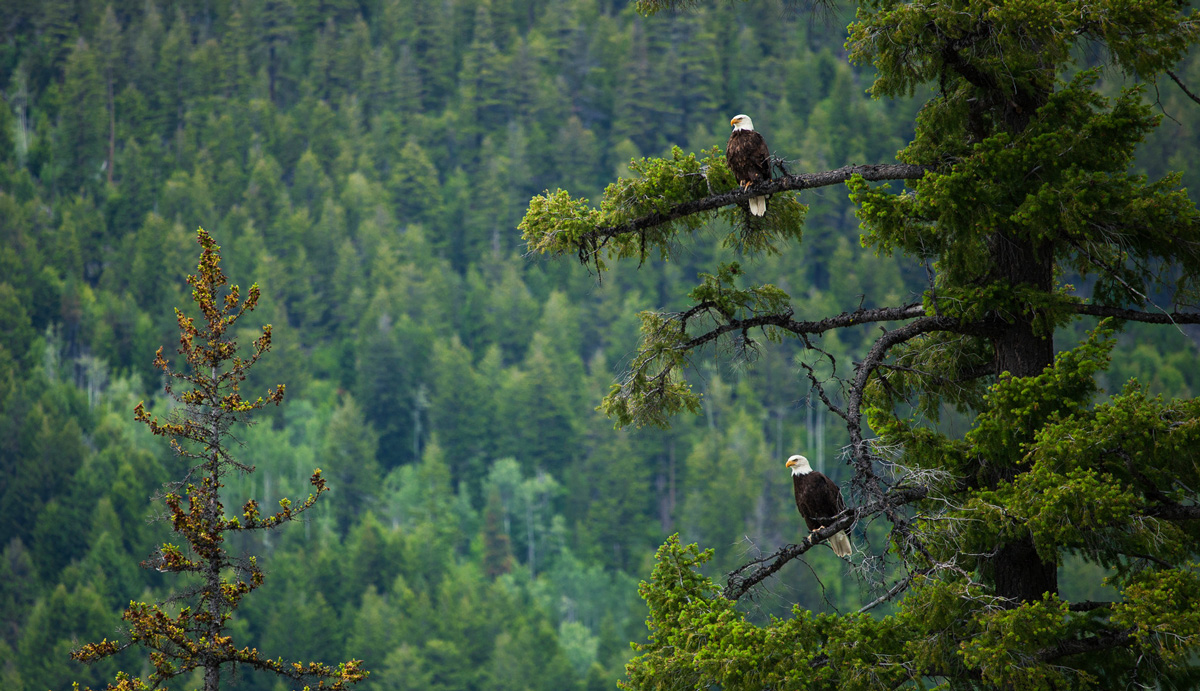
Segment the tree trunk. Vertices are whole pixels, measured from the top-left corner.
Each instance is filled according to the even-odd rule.
[[[114,177],[115,149],[115,105],[113,79],[110,73],[107,78],[107,95],[110,124],[107,164],[107,182],[111,187]]]
[[[220,450],[222,432],[218,421],[219,411],[215,409],[208,410],[209,456],[205,466],[210,486],[202,490],[204,494],[202,511],[204,528],[218,537],[223,529],[219,525],[223,517],[219,502],[220,474]],[[205,591],[201,598],[201,608],[210,618],[206,625],[209,646],[221,635],[224,625],[221,619],[223,599],[220,574],[222,553],[219,549],[214,554],[200,555],[205,561],[204,569],[206,582]],[[219,691],[220,661],[213,658],[208,649],[202,652],[205,691]],[[209,374],[209,387],[207,391],[213,401],[217,399],[217,367],[211,367]]]
[[[1042,561],[1034,548],[1032,537],[1027,536],[1000,546],[993,560],[993,576],[997,595],[1021,602],[1041,600],[1044,593],[1058,594],[1056,563]],[[993,341],[997,374],[1009,371],[1013,376],[1024,377],[1038,375],[1052,363],[1054,355],[1052,338],[1044,338],[1035,333],[1032,314],[1023,313],[1015,315],[1015,321],[1007,325]],[[1053,278],[1052,248],[1045,246],[1039,248],[1027,240],[998,234],[992,238],[991,253],[998,280],[1013,285],[1029,284],[1044,292],[1051,291]],[[1010,479],[1016,474],[1015,459],[997,459],[1007,470],[988,484],[992,484],[1001,479]]]

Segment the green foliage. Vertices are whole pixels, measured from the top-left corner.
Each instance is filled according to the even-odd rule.
[[[1152,183],[1127,171],[1135,147],[1159,122],[1136,88],[1125,92],[1113,104],[1092,90],[1098,73],[1085,70],[1052,94],[1020,136],[1001,131],[963,151],[950,173],[931,173],[915,183],[911,193],[896,195],[857,178],[848,183],[864,229],[863,244],[885,254],[898,250],[937,260],[938,276],[935,292],[926,296],[926,308],[971,321],[992,310],[1008,314],[1034,312],[1044,330],[1063,324],[1064,315],[1057,303],[1067,296],[1041,295],[1019,286],[978,285],[990,262],[985,230],[1025,239],[1063,256],[1063,262],[1084,277],[1101,274],[1094,291],[1098,299],[1110,302],[1144,301],[1145,292],[1162,288],[1171,281],[1150,268],[1159,257],[1172,257],[1191,275],[1200,265],[1200,254],[1180,237],[1190,235],[1196,211],[1174,174]],[[925,112],[918,121],[917,139],[900,155],[911,162],[928,162],[946,154],[946,119],[962,120],[964,114]],[[1181,300],[1189,300],[1196,286],[1187,278],[1179,284]],[[1132,256],[1143,271],[1120,268]],[[1091,236],[1096,227],[1105,229],[1106,243]],[[945,106],[931,102],[926,111]]]
[[[3,340],[0,345],[10,357],[24,358],[29,349],[35,335],[29,315],[20,301],[18,295],[11,285],[6,282],[0,284],[0,314],[3,321],[0,325]]]
[[[1093,332],[1087,341],[1074,350],[1063,352],[1057,356],[1054,366],[1033,377],[1018,377],[1002,374],[984,398],[983,411],[976,421],[974,428],[965,435],[965,441],[972,446],[972,452],[982,457],[997,459],[1021,458],[1027,450],[1022,444],[1047,424],[1076,414],[1088,404],[1095,390],[1095,374],[1106,365],[1114,342],[1109,329],[1100,328]]]
[[[1022,74],[1022,81],[995,80],[995,86],[1007,95],[1020,90],[1025,79],[1044,88],[1058,76],[1058,67],[1073,62],[1073,49],[1081,40],[1099,41],[1111,51],[1115,64],[1127,73],[1149,75],[1174,66],[1197,36],[1196,13],[1180,17],[1178,4],[1165,0],[1134,4],[1120,3],[1073,12],[1053,4],[1028,1],[1000,5],[980,4],[978,13],[964,12],[948,6],[932,7],[889,0],[865,1],[856,21],[849,26],[850,60],[873,63],[878,73],[871,92],[877,96],[911,94],[920,84],[938,80],[952,58],[938,53],[937,44],[927,39],[938,31],[966,37],[959,51],[971,51],[971,67],[987,75]],[[991,43],[986,50],[976,50],[976,44],[985,39]]]
[[[728,689],[755,689],[765,685],[804,688],[834,688],[865,689],[904,681],[910,674],[900,666],[887,664],[886,657],[899,651],[903,641],[899,624],[892,619],[876,620],[868,616],[845,616],[815,615],[797,606],[788,619],[772,618],[766,627],[752,622],[728,600],[720,596],[713,582],[697,573],[697,568],[711,557],[711,551],[699,552],[695,545],[681,546],[677,536],[672,536],[660,547],[652,580],[641,584],[640,591],[650,607],[650,642],[634,646],[639,654],[628,666],[629,679],[622,682],[622,688],[660,688],[668,684],[702,687],[717,684]]]
[[[1163,572],[1143,572],[1129,582],[1123,591],[1124,601],[1113,607],[1113,623],[1133,629],[1133,636],[1138,645],[1169,662],[1184,664],[1184,658],[1194,648],[1194,642],[1200,635],[1200,619],[1197,615],[1196,588],[1200,581],[1195,571],[1196,563],[1189,563],[1186,570],[1174,570]]]
[[[1113,304],[1137,304],[1126,284],[1166,308],[1157,258],[1191,252],[1181,185],[1193,188],[1199,109],[1165,78],[1152,94],[1171,118],[1154,129],[1149,90],[1124,95],[1110,71],[1055,105],[1079,130],[1038,120],[1039,142],[969,135],[971,88],[956,80],[915,86],[916,100],[868,100],[861,91],[877,74],[843,63],[843,37],[825,26],[851,17],[841,8],[816,21],[781,0],[699,4],[643,20],[629,6],[588,0],[425,3],[298,2],[147,4],[50,1],[0,4],[0,218],[0,476],[10,480],[0,491],[0,687],[36,691],[70,678],[94,685],[141,664],[132,649],[96,667],[19,651],[50,650],[112,634],[54,625],[49,639],[32,611],[62,586],[80,621],[115,621],[130,600],[150,602],[172,595],[165,575],[133,566],[170,535],[150,497],[180,466],[127,411],[140,400],[164,410],[149,352],[178,336],[168,307],[187,299],[188,226],[202,225],[223,238],[226,268],[261,278],[260,317],[274,324],[272,353],[249,373],[247,392],[287,380],[289,403],[237,436],[257,472],[225,477],[220,502],[265,507],[309,491],[312,467],[325,467],[333,488],[301,528],[226,534],[230,554],[257,553],[271,577],[230,623],[230,636],[269,655],[306,649],[365,659],[371,686],[481,688],[519,683],[532,668],[553,688],[608,688],[621,673],[645,612],[631,585],[650,568],[653,548],[673,531],[716,548],[711,574],[800,534],[780,458],[825,445],[825,472],[847,487],[833,450],[849,442],[830,415],[805,424],[811,392],[798,362],[831,369],[792,338],[772,344],[756,330],[727,332],[737,366],[702,351],[685,375],[671,345],[647,365],[648,377],[675,360],[676,400],[698,403],[669,430],[611,430],[611,421],[592,409],[637,355],[639,311],[658,315],[656,341],[674,343],[689,291],[715,306],[688,319],[692,339],[718,324],[789,306],[798,320],[912,301],[926,274],[900,251],[863,258],[849,200],[835,188],[772,196],[768,218],[755,220],[734,206],[677,221],[672,232],[612,241],[588,255],[606,269],[601,283],[561,263],[527,260],[515,224],[540,190],[570,189],[559,209],[581,234],[681,201],[735,189],[720,153],[731,113],[749,112],[791,172],[811,173],[853,163],[886,162],[918,132],[907,156],[926,164],[965,160],[997,209],[954,209],[1035,236],[1069,223],[1075,247],[1054,296],[1019,287],[973,288],[1019,321],[1031,304],[1045,328],[1058,325],[1078,294]],[[1188,499],[1171,480],[1192,473],[1184,427],[1197,413],[1185,398],[1200,390],[1195,347],[1180,331],[1125,325],[1099,386],[1117,392],[1133,376],[1141,386],[1043,426],[1102,446],[1026,441],[1022,469],[1052,457],[1030,485],[1005,489],[1046,540],[1064,540],[1062,592],[1102,593],[1102,576],[1142,574],[1153,562],[1121,551],[1177,559],[1155,536],[1184,540],[1165,518],[1072,532],[1060,514],[1094,527],[1131,493],[1150,512],[1142,482],[1106,450],[1128,448],[1151,459],[1135,468],[1174,502]],[[903,445],[916,469],[969,474],[982,463],[961,439],[939,433],[976,417],[991,380],[969,378],[993,357],[987,340],[933,332],[893,353],[873,431]],[[791,604],[848,611],[870,598],[823,549],[756,606],[751,622],[798,619],[794,647],[819,651],[812,614],[791,615]],[[1170,42],[1195,30],[1190,21],[1164,22],[1164,3],[1126,4],[1063,24],[1121,45],[1123,65],[1179,54]],[[504,457],[515,460],[517,486],[539,484],[533,514],[488,490],[489,471]],[[812,338],[846,373],[878,332],[871,326]],[[981,592],[972,584],[930,596],[905,625],[914,631],[931,611],[943,627],[971,615],[956,594]],[[840,682],[904,679],[897,667],[883,674],[846,635],[829,652],[857,671]],[[844,629],[897,656],[905,627],[860,616]],[[906,231],[933,252],[947,233],[966,241],[979,234],[919,221]],[[964,314],[976,293],[940,284],[926,306]],[[970,21],[933,5],[907,27],[927,49],[939,40],[922,22]],[[242,665],[238,689],[273,691],[284,684]],[[771,673],[797,687],[808,672],[783,656]],[[1087,658],[1118,677],[1131,658],[1095,652]],[[750,685],[752,650],[721,648]],[[1053,71],[1044,84],[1094,66],[1093,53],[1078,49],[1076,67]],[[985,55],[986,41],[964,50],[1005,74],[1006,56]],[[957,643],[948,635],[922,653],[953,660]],[[1141,17],[1138,31],[1176,30],[1134,40],[1116,22]],[[885,34],[875,35],[899,59],[942,61],[936,49],[901,57]],[[1191,57],[1173,68],[1189,85],[1200,81]],[[1033,33],[996,34],[1010,53]],[[1040,514],[1034,491],[1056,495],[1053,510]],[[1066,324],[1055,337],[1069,344],[1086,326]],[[1097,223],[1121,250],[1088,239]],[[1083,503],[1092,489],[1106,501],[1091,514]],[[652,405],[629,417],[654,428]],[[946,184],[949,195],[971,187],[966,176]],[[1035,40],[1075,40],[1037,27]],[[979,277],[979,265],[937,267]],[[597,194],[618,176],[611,205]],[[1005,196],[1000,186],[1019,183],[1025,196]],[[620,246],[641,270],[613,260]],[[765,639],[740,621],[746,642]],[[875,11],[917,11],[894,2]],[[907,395],[924,416],[908,418]]]
[[[736,184],[717,146],[705,151],[699,161],[694,153],[685,155],[678,146],[671,148],[670,158],[643,158],[630,161],[627,167],[634,177],[620,179],[606,187],[599,209],[588,206],[588,199],[573,199],[564,189],[534,197],[519,227],[530,251],[555,254],[578,252],[582,263],[594,263],[598,271],[604,270],[608,263],[599,250],[605,246],[608,260],[636,257],[644,262],[656,249],[659,258],[666,258],[677,235],[681,233],[693,233],[719,217],[734,227],[724,242],[750,252],[760,252],[773,248],[773,243],[785,240],[799,240],[801,223],[806,209],[789,192],[776,195],[771,198],[766,216],[754,224],[740,219],[737,210],[714,210],[672,218],[664,216],[662,222],[634,233],[607,237],[604,232],[643,217],[666,213],[678,205],[736,189]]]
[[[787,309],[789,296],[776,286],[769,284],[742,289],[734,285],[743,272],[738,262],[721,265],[716,275],[701,274],[702,283],[688,294],[696,306],[686,313],[669,314],[647,311],[639,313],[643,342],[623,381],[614,384],[599,408],[616,420],[617,427],[653,425],[667,427],[672,416],[685,409],[697,415],[700,411],[700,399],[683,376],[683,371],[690,360],[689,350],[696,344],[687,329],[689,322],[707,323],[706,317],[711,315],[728,321],[749,319],[757,316],[774,314]],[[779,342],[780,336],[776,330],[768,328],[763,331],[768,341]]]
[[[322,455],[329,469],[329,475],[337,492],[345,495],[346,499],[336,504],[333,509],[340,531],[345,532],[362,512],[367,511],[378,500],[377,496],[381,475],[376,457],[379,436],[367,425],[361,410],[352,397],[347,396],[333,413],[326,428]]]

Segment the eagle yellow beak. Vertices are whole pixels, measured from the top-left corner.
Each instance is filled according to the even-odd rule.
[[[794,466],[795,465],[795,461],[793,460],[789,460],[785,463],[785,467],[790,468]]]
[[[731,126],[735,124],[736,124],[737,120],[738,120],[737,118],[733,118],[732,120],[731,118],[730,124]]]

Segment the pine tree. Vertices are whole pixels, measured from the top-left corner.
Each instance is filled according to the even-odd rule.
[[[8,282],[0,282],[0,350],[5,352],[14,359],[24,358],[36,334],[32,326],[31,318],[24,306],[17,291]]]
[[[488,491],[483,519],[482,534],[482,568],[486,577],[493,578],[511,572],[513,566],[512,541],[505,527],[504,509],[500,493],[494,486]]]
[[[326,431],[322,456],[330,463],[330,475],[338,489],[331,505],[340,531],[344,534],[359,515],[371,509],[378,501],[380,477],[379,465],[376,459],[378,436],[366,423],[362,413],[352,397],[347,395],[333,413]]]
[[[425,150],[414,139],[408,139],[392,159],[393,171],[387,183],[387,187],[394,201],[397,216],[404,224],[431,223],[437,219],[437,213],[441,210],[443,201],[438,172]]]
[[[108,114],[108,148],[106,172],[108,184],[112,185],[115,160],[116,128],[115,95],[116,72],[119,65],[119,57],[121,53],[121,27],[111,6],[106,7],[103,19],[98,31],[97,50],[99,58],[100,70],[104,77],[106,102]]]
[[[107,126],[101,114],[106,113],[104,81],[98,69],[95,54],[81,38],[66,60],[63,91],[64,105],[58,140],[55,147],[54,162],[59,181],[65,191],[74,192],[82,190],[93,191],[99,188],[99,182],[106,159]]]
[[[258,304],[260,292],[256,283],[242,299],[238,285],[225,289],[227,279],[220,266],[220,249],[203,228],[196,233],[202,250],[196,274],[187,277],[203,321],[198,328],[193,318],[176,309],[184,367],[170,363],[159,347],[154,363],[168,378],[166,393],[182,406],[161,421],[139,403],[135,409],[135,419],[147,425],[153,435],[167,437],[174,452],[191,463],[188,473],[164,498],[174,531],[187,543],[185,548],[165,542],[144,565],[166,572],[198,575],[200,582],[181,599],[191,601],[172,616],[160,605],[132,601],[122,616],[128,627],[126,641],[107,640],[87,644],[70,653],[77,660],[93,664],[137,644],[150,649],[151,672],[143,679],[120,671],[106,689],[124,691],[149,689],[194,670],[203,670],[204,691],[218,691],[223,666],[241,664],[330,690],[343,689],[367,676],[357,659],[333,667],[317,662],[285,663],[282,658],[266,658],[254,647],[237,647],[228,632],[231,615],[242,599],[262,584],[264,575],[255,558],[232,558],[225,547],[226,534],[275,528],[308,510],[328,488],[319,468],[309,479],[315,491],[295,507],[288,499],[279,500],[280,511],[264,517],[255,499],[246,500],[239,517],[226,516],[220,496],[222,478],[232,472],[253,472],[229,453],[227,439],[234,425],[247,423],[251,412],[282,402],[285,387],[281,384],[254,400],[242,398],[239,387],[249,371],[271,347],[271,325],[264,326],[248,357],[240,354],[232,333],[236,322]],[[177,381],[190,388],[181,392],[174,389]]]
[[[722,589],[696,571],[711,555],[670,539],[660,550],[654,580],[641,589],[650,607],[651,638],[629,669],[629,686],[891,688],[936,677],[952,687],[1059,688],[1104,684],[1191,683],[1200,675],[1200,576],[1196,575],[1199,473],[1191,449],[1200,439],[1200,400],[1152,398],[1136,381],[1102,398],[1094,377],[1107,366],[1117,324],[1104,320],[1072,348],[1068,324],[1095,317],[1160,324],[1200,323],[1200,215],[1173,172],[1155,180],[1129,172],[1136,147],[1158,123],[1139,86],[1107,98],[1100,77],[1150,79],[1173,68],[1200,37],[1200,13],[1170,1],[1077,6],[970,1],[946,5],[867,0],[849,30],[850,59],[874,65],[877,98],[929,93],[900,162],[783,175],[749,192],[735,189],[720,151],[635,162],[632,177],[609,186],[597,209],[563,191],[533,198],[522,226],[531,251],[574,255],[599,272],[616,260],[676,255],[681,238],[718,222],[730,230],[725,242],[749,256],[771,255],[800,240],[805,216],[792,191],[846,183],[857,206],[864,248],[904,257],[929,276],[922,300],[871,308],[848,303],[841,314],[814,313],[822,302],[794,300],[780,286],[754,283],[739,262],[725,262],[701,276],[685,310],[641,313],[643,343],[601,407],[621,425],[666,425],[674,413],[703,410],[684,370],[705,344],[725,342],[744,363],[771,342],[792,338],[801,349],[799,394],[808,389],[845,424],[849,507],[828,526],[730,572]],[[737,600],[839,529],[889,525],[885,547],[867,532],[851,564],[873,581],[878,597],[855,614],[815,616],[805,611],[757,627],[734,608]],[[1072,600],[1059,590],[1057,567],[1071,555],[1110,571],[1116,601]],[[834,335],[864,324],[887,324],[848,365]],[[1112,58],[1106,68],[1074,69],[1084,41],[1101,45]],[[750,221],[734,205],[763,192],[773,195],[766,217]],[[851,155],[870,155],[872,147],[848,130],[837,147]],[[895,599],[896,615],[876,620],[865,612]],[[906,180],[903,194],[870,182]],[[677,2],[644,0],[639,6],[652,12]],[[1089,282],[1083,292],[1066,283],[1073,274]]]
[[[409,40],[421,89],[421,101],[425,111],[437,112],[448,97],[452,88],[457,64],[455,60],[450,13],[446,3],[414,3],[411,12],[411,36]]]
[[[494,131],[507,121],[508,110],[507,87],[504,78],[508,62],[498,49],[495,41],[492,19],[486,3],[479,3],[474,18],[473,39],[463,58],[461,73],[458,80],[462,113],[459,119],[459,128],[467,130],[459,135],[471,135],[470,147],[475,149],[483,134]]]

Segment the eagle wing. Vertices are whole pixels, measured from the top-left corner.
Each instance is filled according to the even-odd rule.
[[[753,183],[770,179],[769,151],[765,140],[759,132],[752,130],[734,130],[731,135],[726,148],[727,164],[740,184]]]
[[[822,473],[815,471],[803,475],[793,476],[796,505],[809,530],[815,530],[829,524],[829,519],[841,513],[846,508],[838,485]]]

